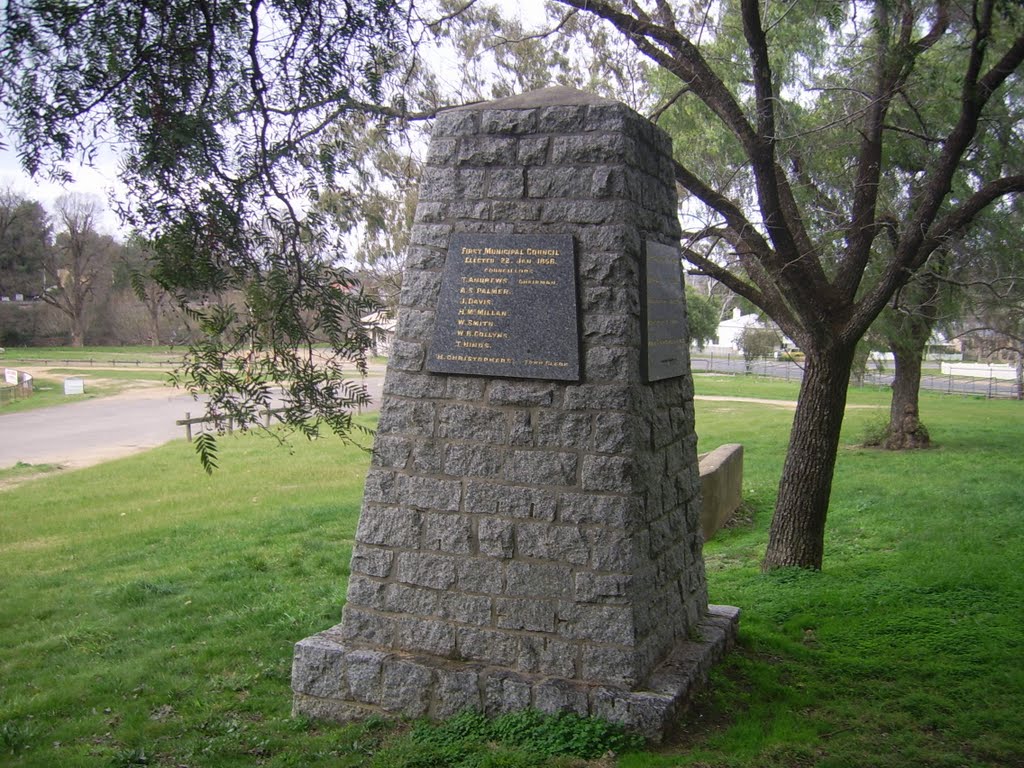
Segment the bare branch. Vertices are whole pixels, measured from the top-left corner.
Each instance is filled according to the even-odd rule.
[[[936,221],[928,235],[922,242],[920,251],[917,258],[910,262],[910,268],[915,269],[924,264],[930,254],[944,242],[961,234],[974,220],[979,214],[995,201],[1009,194],[1018,194],[1024,192],[1024,174],[997,179],[989,182],[942,218]]]
[[[926,135],[901,126],[889,124],[884,124],[884,130],[902,134],[910,136],[928,144],[940,144],[942,139]]]
[[[665,0],[656,0],[657,14],[659,22],[668,29],[674,33],[678,34],[675,22],[675,17],[674,12],[670,4]]]
[[[1006,301],[1015,295],[1014,290],[1016,284],[1024,281],[1024,275],[1017,275],[1001,276],[987,280],[962,280],[949,276],[936,274],[937,279],[950,285],[963,289],[980,288],[986,293],[990,294],[992,299],[999,302]],[[1010,283],[1004,290],[1000,289],[1002,283]]]
[[[426,28],[432,31],[446,23],[462,15],[476,4],[480,0],[468,0],[465,4],[448,14],[432,21],[425,23]]]
[[[496,42],[491,45],[487,46],[482,50],[494,50],[502,46],[513,45],[530,41],[547,39],[564,28],[578,13],[578,9],[573,9],[564,15],[557,25],[549,29],[516,38],[512,38],[499,35],[495,37]]]
[[[656,108],[648,117],[651,122],[657,124],[658,121],[664,114],[668,110],[673,106],[686,94],[693,90],[688,86],[683,86],[674,94],[661,105]]]
[[[647,56],[691,86],[695,92],[708,106],[737,136],[749,153],[756,143],[756,133],[745,117],[743,110],[720,78],[708,64],[696,46],[676,29],[661,25],[624,13],[605,0],[556,0],[565,5],[590,12],[611,23]]]
[[[763,296],[756,286],[740,279],[734,272],[710,259],[698,251],[684,244],[682,250],[684,258],[693,265],[699,268],[700,272],[720,282],[732,291],[758,305],[763,302]]]
[[[769,245],[757,230],[747,219],[741,210],[729,199],[709,187],[680,163],[677,160],[674,164],[676,182],[693,194],[710,208],[716,211],[724,217],[729,228],[743,240],[758,259],[770,263],[781,264]]]
[[[972,41],[971,55],[963,85],[960,114],[956,125],[944,144],[943,149],[933,168],[929,169],[929,182],[920,197],[921,201],[906,229],[908,235],[903,241],[895,270],[903,270],[921,260],[921,249],[927,232],[934,231],[932,225],[942,204],[952,187],[952,179],[975,135],[982,110],[997,89],[1024,61],[1024,35],[1019,36],[1001,58],[980,80],[976,79],[983,62],[986,41],[991,31],[991,2],[987,3],[986,21],[981,21]]]

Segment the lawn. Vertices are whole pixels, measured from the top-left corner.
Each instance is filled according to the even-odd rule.
[[[541,757],[532,749],[497,745],[463,722],[447,730],[387,726],[375,721],[343,728],[289,717],[291,644],[338,621],[367,460],[366,452],[330,438],[282,449],[271,440],[249,436],[223,440],[220,471],[207,478],[184,441],[99,467],[45,477],[0,493],[0,759],[9,766],[444,766],[568,766],[568,759]],[[922,453],[893,455],[857,446],[887,404],[884,392],[854,391],[838,463],[823,573],[786,571],[763,575],[759,568],[792,410],[749,402],[698,401],[697,412],[701,451],[729,441],[745,444],[745,508],[738,524],[719,533],[705,548],[711,600],[742,607],[740,642],[668,744],[586,764],[594,766],[1024,766],[1020,716],[1024,709],[1024,468],[1019,449],[1024,417],[1022,403],[925,396],[921,411],[938,447]],[[742,379],[731,380],[741,396],[789,400],[796,391]],[[697,378],[697,394],[728,394],[729,380]],[[571,724],[566,740],[592,732],[586,724]]]
[[[181,363],[182,352],[171,347],[52,347],[6,348],[0,352],[0,367],[19,368],[31,368],[35,373],[32,396],[0,402],[0,415],[52,406],[79,400],[110,396],[132,386],[170,384],[172,371]],[[85,379],[85,394],[66,396],[63,391],[64,378],[81,377]]]
[[[96,347],[7,347],[0,355],[0,365],[8,366],[67,363],[76,363],[89,365],[160,366],[172,366],[180,364],[183,354],[183,348],[170,346],[123,346],[115,347],[102,346]]]
[[[61,405],[78,401],[106,397],[120,393],[133,386],[171,386],[169,374],[163,371],[122,369],[104,369],[48,368],[45,374],[34,378],[32,395],[0,403],[0,415]],[[84,394],[66,395],[64,391],[64,378],[82,377],[84,381]]]

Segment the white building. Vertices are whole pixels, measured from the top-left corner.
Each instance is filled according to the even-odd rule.
[[[734,307],[730,318],[722,320],[717,327],[715,346],[726,348],[735,351],[739,351],[738,339],[748,326],[761,326],[762,324],[757,314],[748,314],[744,315],[739,307]]]
[[[374,355],[382,357],[389,356],[391,349],[391,344],[395,331],[397,323],[394,317],[389,313],[385,311],[379,311],[365,316],[361,318],[364,323],[375,325],[380,329],[381,333],[374,347]]]

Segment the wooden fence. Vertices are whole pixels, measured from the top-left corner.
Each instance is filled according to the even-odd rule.
[[[25,358],[18,356],[17,361],[22,364],[34,366],[55,366],[61,364],[65,367],[88,366],[93,367],[98,366],[111,367],[115,368],[119,366],[134,367],[153,367],[157,368],[181,366],[181,360],[144,360],[80,358]]]
[[[192,442],[193,433],[192,426],[196,424],[214,423],[217,419],[213,416],[191,417],[190,412],[186,412],[185,418],[174,422],[178,426],[184,426],[186,430],[187,441]],[[277,408],[261,411],[258,415],[262,418],[264,427],[269,428],[272,417],[283,423],[283,419],[280,415],[287,409],[283,408]],[[232,433],[234,429],[234,418],[229,418],[227,422],[227,432]]]

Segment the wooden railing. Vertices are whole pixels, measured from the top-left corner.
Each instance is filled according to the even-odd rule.
[[[186,430],[187,441],[192,442],[192,425],[197,424],[214,423],[218,420],[214,416],[191,417],[190,412],[186,412],[185,418],[174,422],[178,426],[184,426]],[[269,428],[272,417],[283,423],[283,419],[280,415],[287,409],[283,408],[276,408],[260,411],[258,415],[262,417],[264,427]],[[227,431],[231,434],[234,430],[234,419],[230,417],[227,421]]]

